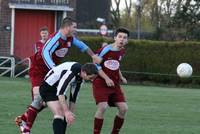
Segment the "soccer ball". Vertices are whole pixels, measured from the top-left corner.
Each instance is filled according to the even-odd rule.
[[[186,63],[182,63],[178,65],[177,69],[177,73],[179,77],[183,78],[187,78],[191,76],[193,71],[192,66],[190,64]]]

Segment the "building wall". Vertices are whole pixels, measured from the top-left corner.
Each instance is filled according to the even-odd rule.
[[[107,23],[109,22],[110,18],[110,8],[111,0],[77,0],[76,5],[77,3],[76,10],[77,8],[76,17],[77,21],[79,24],[80,28],[95,28],[96,24],[97,24],[96,21],[97,17],[105,18]]]
[[[77,0],[69,0],[69,6],[73,8],[75,10],[72,12],[68,12],[67,14],[68,16],[73,18],[76,19],[76,15],[77,9],[76,10],[77,6]]]
[[[35,42],[41,39],[39,35],[40,31],[39,31],[41,27],[47,26],[49,31],[49,33],[53,33],[55,29],[55,11],[43,10],[28,10],[16,9],[15,12],[15,28],[14,37],[15,35],[14,42],[14,54],[15,56],[20,58],[23,59],[30,56],[34,54],[35,46]]]
[[[8,0],[0,0],[0,56],[6,56],[10,55],[10,40],[11,32],[10,30],[6,30],[5,27],[8,26],[10,27],[11,25],[11,10],[8,6]]]

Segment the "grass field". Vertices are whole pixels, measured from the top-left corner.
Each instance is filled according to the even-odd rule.
[[[186,89],[161,87],[139,86],[123,86],[127,98],[129,109],[125,123],[121,132],[121,134],[200,134],[200,90],[196,89]],[[0,92],[1,90],[0,99],[0,134],[18,134],[18,130],[14,122],[14,117],[22,113],[30,102],[30,84],[28,80],[22,79],[18,79],[0,78]],[[77,104],[76,115],[76,121],[67,131],[68,134],[92,134],[93,122],[93,116],[96,109],[94,101],[92,97],[91,86],[90,84],[85,84],[81,90],[79,99]],[[36,121],[32,130],[32,134],[52,134],[52,115],[48,109],[46,109],[40,113]],[[110,108],[106,112],[102,134],[109,134],[111,129],[114,116],[116,109]]]

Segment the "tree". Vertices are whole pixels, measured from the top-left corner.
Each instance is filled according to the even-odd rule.
[[[200,22],[200,1],[198,0],[187,0],[181,5],[180,5],[179,9],[175,14],[172,20],[171,27],[179,29],[184,29],[185,33],[182,33],[182,34],[186,40],[190,39],[199,39],[199,35],[200,29],[199,30]]]
[[[133,4],[132,0],[112,0],[111,9],[111,14],[112,22],[114,26],[115,27],[116,27],[120,26],[124,18],[127,22],[128,21],[127,19],[131,17],[132,14]],[[121,4],[125,4],[125,9],[121,10],[120,7]],[[123,2],[125,3],[122,3]]]
[[[132,6],[133,4],[131,0],[127,1],[128,0],[125,0],[125,10],[127,13],[127,17],[130,18],[131,16]]]
[[[111,4],[111,19],[114,26],[114,27],[118,27],[120,24],[121,15],[120,12],[120,6],[121,0],[113,0]]]

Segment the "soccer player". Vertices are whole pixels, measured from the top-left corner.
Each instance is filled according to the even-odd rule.
[[[34,47],[35,51],[36,54],[39,50],[40,52],[40,49],[42,49],[44,45],[47,40],[49,35],[48,29],[45,25],[45,27],[42,27],[40,30],[40,36],[41,40],[39,40],[35,43]]]
[[[43,47],[43,49],[39,49],[39,51],[31,57],[31,66],[29,72],[29,74],[32,86],[32,102],[28,108],[27,109],[25,113],[20,116],[16,117],[15,121],[18,126],[19,126],[21,133],[25,134],[29,134],[37,115],[43,108],[43,102],[42,104],[41,99],[39,96],[39,87],[45,76],[49,70],[60,64],[63,59],[68,52],[71,47],[74,46],[81,50],[79,51],[86,52],[92,58],[94,63],[98,63],[102,60],[97,56],[93,52],[86,44],[79,40],[75,37],[73,35],[76,31],[77,24],[76,24],[75,20],[72,19],[67,17],[68,18],[64,18],[61,24],[59,31],[50,36],[50,37],[47,41]]]
[[[103,61],[100,65],[98,65],[99,72],[99,76],[96,77],[93,82],[93,95],[95,99],[97,106],[97,110],[95,114],[93,134],[100,134],[103,123],[104,118],[104,114],[108,106],[114,107],[118,107],[118,112],[115,117],[112,132],[112,134],[118,134],[122,126],[124,121],[125,115],[128,109],[128,107],[126,103],[125,97],[120,85],[120,82],[127,83],[127,80],[123,77],[121,72],[120,69],[120,61],[124,54],[124,47],[127,43],[128,41],[129,31],[124,28],[120,28],[116,30],[114,39],[114,43],[107,45],[99,50],[98,53],[99,56],[102,57]]]
[[[67,124],[70,125],[72,124],[75,118],[73,113],[69,108],[67,103],[65,100],[65,95],[71,82],[72,83],[75,81],[79,81],[78,83],[82,83],[82,79],[87,80],[92,80],[97,76],[98,72],[97,67],[92,63],[88,63],[81,66],[81,64],[74,62],[66,62],[57,66],[49,71],[45,78],[45,80],[40,87],[40,94],[42,98],[47,104],[50,109],[54,115],[53,124],[53,128],[54,134],[65,134],[65,132]],[[71,95],[70,100],[71,101],[75,102],[79,92],[80,86],[80,84],[79,85],[75,87],[73,91],[70,91]]]

